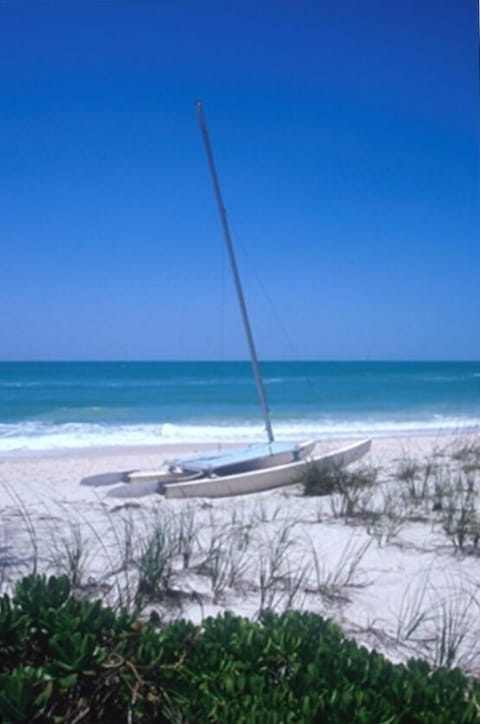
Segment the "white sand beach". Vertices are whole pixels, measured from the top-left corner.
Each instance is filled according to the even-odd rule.
[[[467,672],[480,673],[480,655],[478,586],[480,582],[480,515],[477,510],[480,461],[480,444],[470,437],[442,436],[374,439],[370,455],[350,468],[364,474],[362,486],[349,479],[350,491],[321,496],[305,496],[300,485],[255,495],[211,500],[167,500],[157,494],[121,499],[109,497],[110,486],[90,487],[80,485],[80,480],[91,475],[159,466],[166,459],[216,446],[181,446],[96,449],[37,453],[9,453],[0,458],[0,586],[6,592],[20,576],[36,571],[52,574],[69,573],[81,594],[100,597],[112,605],[125,605],[162,622],[181,615],[196,621],[227,609],[251,617],[268,606],[282,612],[287,607],[312,610],[335,619],[347,634],[397,660],[420,655],[434,664],[461,665]]]

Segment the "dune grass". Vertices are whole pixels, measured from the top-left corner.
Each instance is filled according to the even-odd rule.
[[[157,501],[108,507],[99,502],[93,517],[86,508],[74,512],[64,504],[42,511],[31,509],[11,486],[7,486],[12,505],[9,515],[16,521],[13,535],[0,546],[0,583],[4,591],[11,590],[19,576],[41,572],[68,576],[71,586],[79,596],[98,595],[117,610],[163,623],[184,614],[200,621],[207,614],[238,608],[254,618],[271,609],[280,613],[292,608],[326,612],[361,638],[373,627],[359,604],[391,582],[394,569],[398,569],[395,599],[383,601],[381,594],[370,604],[376,629],[383,632],[382,646],[396,657],[418,652],[435,666],[462,666],[467,670],[480,673],[480,653],[476,648],[480,571],[480,444],[473,440],[453,448],[438,449],[420,459],[404,453],[388,470],[358,464],[350,470],[332,469],[315,478],[309,470],[303,487],[270,497],[265,495],[205,504],[194,502],[169,506]],[[424,556],[429,574],[421,574],[417,561]]]

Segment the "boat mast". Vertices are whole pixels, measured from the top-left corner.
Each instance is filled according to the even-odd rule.
[[[226,245],[240,307],[241,314],[249,348],[257,392],[262,410],[269,442],[273,442],[274,438],[268,406],[263,382],[260,370],[242,287],[225,209],[223,201],[206,122],[202,102],[198,99],[195,104],[208,162]]]

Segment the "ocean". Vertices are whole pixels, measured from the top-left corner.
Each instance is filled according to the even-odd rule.
[[[249,362],[5,362],[0,364],[0,452],[125,445],[224,441],[247,443],[266,439]],[[480,362],[263,362],[261,364],[275,434],[278,440],[298,440],[313,437],[342,438],[367,435],[435,434],[480,429]]]

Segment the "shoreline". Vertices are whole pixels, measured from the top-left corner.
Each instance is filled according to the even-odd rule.
[[[82,479],[98,475],[129,472],[135,470],[161,468],[165,462],[176,458],[215,452],[220,452],[239,447],[236,443],[170,444],[159,445],[139,445],[61,449],[17,451],[0,456],[0,513],[5,502],[5,497],[1,492],[2,487],[27,489],[31,499],[36,499],[44,495],[46,500],[58,498],[86,501],[106,496],[109,488],[100,489],[79,485]],[[316,451],[328,452],[363,439],[372,439],[371,450],[357,465],[390,470],[400,458],[409,458],[423,459],[439,449],[449,450],[473,439],[472,434],[461,433],[454,435],[422,435],[374,438],[358,437],[319,440]]]
[[[188,454],[193,451],[202,452],[217,449],[219,445],[230,448],[237,445],[233,443],[183,443],[176,443],[146,444],[107,445],[75,447],[36,449],[22,449],[12,450],[0,453],[0,461],[13,459],[83,457],[99,458],[106,457],[114,457],[122,455],[137,455],[144,454],[148,455],[159,454],[169,455]]]
[[[127,472],[161,468],[165,462],[179,457],[228,450],[239,446],[233,443],[218,443],[188,444],[180,443],[159,445],[123,446],[43,450],[16,451],[0,456],[0,511],[11,502],[11,495],[19,490],[28,495],[29,502],[41,502],[44,507],[54,505],[57,500],[82,502],[86,505],[99,503],[110,504],[116,498],[108,498],[109,485],[105,484],[99,487],[79,484],[84,479],[107,474],[117,476]],[[449,451],[475,438],[470,434],[463,433],[456,435],[425,435],[373,438],[370,452],[355,465],[381,469],[387,477],[400,459],[412,459],[423,460],[441,450]],[[353,437],[320,440],[315,448],[317,452],[327,452],[367,438]],[[274,495],[300,487],[296,485],[264,492],[257,495]],[[164,499],[161,495],[154,493],[146,493],[145,500]],[[132,496],[126,495],[125,500],[138,499],[132,487]],[[242,496],[238,499],[249,499],[249,495]],[[144,497],[139,488],[140,500]],[[193,504],[200,499],[192,498]],[[220,502],[229,498],[219,498]],[[6,488],[11,492],[7,495]]]
[[[109,457],[164,454],[166,458],[212,451],[237,448],[246,448],[259,443],[259,441],[218,441],[166,442],[139,444],[108,444],[72,447],[54,447],[41,449],[29,448],[21,448],[4,451],[0,451],[0,463],[14,459],[31,459],[77,457],[87,457],[96,458]],[[429,443],[437,441],[468,439],[480,434],[480,428],[475,426],[468,426],[455,430],[440,428],[434,431],[430,430],[402,431],[396,433],[374,434],[362,433],[347,435],[331,435],[315,438],[304,437],[303,439],[316,439],[316,444],[330,448],[333,444],[341,446],[362,439],[372,439],[372,447],[382,447],[414,441]]]

